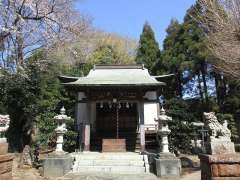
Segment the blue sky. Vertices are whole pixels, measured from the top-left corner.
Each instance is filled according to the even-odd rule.
[[[113,32],[133,38],[138,40],[141,33],[144,22],[148,21],[151,25],[161,48],[164,38],[166,35],[165,31],[169,24],[171,19],[175,18],[182,22],[182,21],[187,9],[193,4],[194,4],[195,0],[78,0],[77,5],[77,9],[84,14],[86,14],[93,18],[93,24],[96,28],[104,30],[108,32]]]

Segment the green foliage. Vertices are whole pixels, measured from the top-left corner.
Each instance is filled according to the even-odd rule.
[[[43,148],[47,148],[50,146],[50,148],[54,148],[52,147],[51,146],[52,144],[55,145],[54,140],[55,142],[56,136],[54,129],[56,128],[56,124],[53,118],[56,114],[56,113],[46,111],[48,112],[43,112],[37,116],[37,120],[36,124],[38,129],[36,142]]]
[[[232,114],[223,114],[219,113],[218,112],[217,117],[219,121],[219,122],[223,124],[223,123],[226,119],[228,123],[228,128],[230,129],[232,137],[231,135],[231,137],[234,142],[236,142],[237,138],[239,138],[238,133],[238,132],[235,120]]]
[[[232,140],[235,141],[236,141],[239,136],[238,137],[238,133],[235,120],[234,119],[232,114],[224,114],[224,119],[227,120],[228,124],[228,128],[229,128],[232,134]]]
[[[190,148],[191,148],[189,145],[194,136],[193,137],[194,128],[190,123],[192,122],[194,118],[189,106],[188,106],[184,100],[177,98],[173,98],[171,99],[166,101],[166,102],[165,106],[167,110],[167,114],[173,118],[173,121],[169,123],[169,127],[171,130],[171,132],[169,136],[170,149],[175,150],[180,150],[180,151],[185,153],[190,152]]]
[[[102,45],[101,45],[93,52],[92,57],[93,60],[92,61],[98,62],[100,64],[119,64],[120,56],[119,58],[116,50],[115,48],[114,50],[114,47],[110,45],[106,44]]]
[[[43,147],[47,147],[50,144],[54,145],[55,137],[54,129],[57,128],[53,118],[64,103],[71,112],[73,110],[68,107],[74,108],[73,102],[67,95],[60,83],[58,79],[59,67],[55,62],[46,60],[46,52],[42,50],[35,52],[31,57],[29,57],[25,67],[17,73],[13,74],[7,73],[3,76],[0,77],[1,79],[0,84],[1,90],[0,92],[3,98],[0,101],[4,106],[11,119],[9,130],[7,136],[11,151],[21,151],[26,144],[30,145],[33,143],[38,143]],[[36,130],[36,142],[32,142],[32,133]]]
[[[66,125],[68,130],[64,136],[64,141],[65,139],[63,149],[68,152],[74,152],[77,146],[77,140],[78,134],[75,129],[74,120],[72,119],[70,120],[66,123]]]
[[[74,112],[70,113],[74,107],[74,102],[61,85],[58,79],[58,76],[60,68],[57,64],[51,61],[44,62],[44,64],[40,62],[45,56],[44,52],[41,52],[41,54],[37,53],[34,54],[29,62],[34,66],[39,63],[44,66],[44,70],[39,73],[40,89],[41,89],[40,93],[38,97],[38,113],[36,119],[36,126],[38,130],[37,139],[37,143],[43,147],[47,147],[54,148],[50,146],[55,146],[56,136],[54,129],[56,128],[56,123],[53,119],[54,116],[59,113],[60,108],[64,105],[68,111],[71,117],[74,115]],[[67,142],[65,147],[66,151],[74,151],[76,147],[74,143],[77,139],[75,135],[73,123],[69,123],[67,127],[69,130],[66,136]],[[73,73],[79,73],[74,70],[73,71],[69,70],[67,71],[73,75],[77,75]]]
[[[153,31],[151,27],[148,23],[145,23],[144,25],[142,34],[141,34],[138,48],[137,53],[136,62],[139,63],[144,64],[145,66],[149,71],[154,73],[155,69],[157,65],[160,66],[161,62],[161,55],[160,51],[159,46],[155,38],[154,32]]]
[[[4,98],[2,101],[4,105],[7,109],[7,112],[10,116],[11,121],[10,122],[10,126],[7,134],[9,145],[10,151],[21,151],[25,144],[29,144],[31,141],[31,133],[33,125],[34,120],[37,113],[37,97],[40,93],[39,82],[37,76],[38,69],[33,70],[29,68],[23,73],[11,74],[7,74],[1,78],[1,83],[4,90]]]
[[[207,69],[207,65],[206,61],[209,56],[209,53],[206,47],[207,42],[204,34],[202,30],[199,26],[194,19],[194,9],[201,8],[196,5],[195,5],[190,8],[187,12],[183,23],[181,24],[176,20],[172,20],[167,30],[167,36],[164,41],[162,54],[163,64],[166,73],[172,73],[176,74],[176,79],[171,81],[169,85],[173,88],[168,91],[169,92],[173,91],[172,94],[176,94],[182,97],[186,90],[188,93],[195,92],[188,89],[193,87],[193,83],[191,86],[187,86],[186,85],[184,89],[183,86],[192,81],[196,76],[199,78],[199,86],[202,80],[204,86],[203,90],[197,89],[199,90],[198,94],[201,94],[202,102],[205,100],[207,105],[208,101],[207,77],[208,75]]]

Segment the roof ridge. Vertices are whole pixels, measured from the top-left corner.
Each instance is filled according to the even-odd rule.
[[[94,65],[94,69],[93,67],[94,71],[96,69],[145,69],[143,64],[137,64],[121,65],[116,65],[112,64],[114,65]]]

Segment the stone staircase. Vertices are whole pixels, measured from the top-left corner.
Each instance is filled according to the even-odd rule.
[[[149,167],[147,155],[141,155],[138,153],[133,152],[115,153],[110,153],[88,152],[83,152],[81,153],[72,153],[71,156],[75,159],[74,164],[72,170],[73,173],[78,172],[99,172],[110,173],[129,174],[135,174],[149,172]]]

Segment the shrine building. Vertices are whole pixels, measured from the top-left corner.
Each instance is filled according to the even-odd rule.
[[[86,77],[75,77],[61,76],[60,78],[67,89],[76,93],[77,102],[76,107],[76,122],[80,136],[79,140],[81,147],[84,151],[101,151],[105,152],[118,151],[134,151],[138,149],[141,151],[145,151],[145,134],[149,132],[155,132],[157,125],[156,119],[159,113],[159,97],[165,84],[149,74],[148,70],[142,65],[95,65]]]

